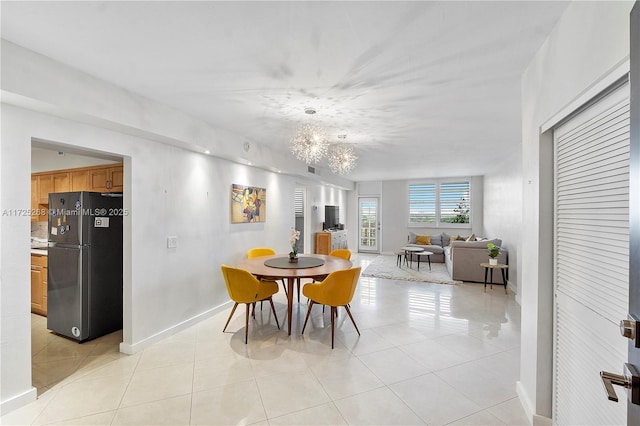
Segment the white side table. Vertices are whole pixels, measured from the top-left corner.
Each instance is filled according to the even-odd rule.
[[[426,256],[428,261],[429,266],[429,270],[431,271],[431,267],[430,256],[434,253],[427,251],[417,252],[416,254],[418,262],[418,266],[417,268],[419,272],[419,270],[421,257]]]
[[[423,252],[424,250],[423,248],[410,246],[406,246],[399,249],[405,251],[405,263],[408,263],[410,269],[412,266],[412,254],[415,253]],[[407,258],[408,256],[408,260],[407,262]]]
[[[479,265],[485,269],[484,278],[484,292],[486,292],[487,280],[487,273],[490,269],[490,285],[492,290],[493,278],[493,270],[498,269],[501,271],[504,288],[505,294],[508,294],[507,287],[507,282],[505,272],[509,266],[505,264],[500,264],[492,265],[488,263],[482,263]]]

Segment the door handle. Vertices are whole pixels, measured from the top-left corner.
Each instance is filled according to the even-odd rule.
[[[600,372],[601,379],[609,400],[615,402],[619,401],[613,385],[622,386],[628,391],[628,396],[633,404],[640,405],[640,376],[637,369],[632,364],[624,363],[624,371],[622,375],[617,374],[604,371]]]
[[[613,385],[617,385],[622,386],[627,389],[631,388],[632,384],[630,379],[624,376],[604,371],[601,371],[600,374],[603,384],[609,400],[616,402],[619,401]]]

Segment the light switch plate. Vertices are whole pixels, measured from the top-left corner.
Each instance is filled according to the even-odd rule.
[[[177,248],[178,242],[178,237],[176,236],[171,236],[167,237],[167,247],[170,248]]]

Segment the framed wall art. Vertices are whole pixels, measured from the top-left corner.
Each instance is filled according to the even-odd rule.
[[[232,184],[231,201],[231,223],[241,223],[266,222],[266,189],[258,187]]]

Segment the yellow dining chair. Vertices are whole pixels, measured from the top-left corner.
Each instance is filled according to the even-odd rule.
[[[253,258],[261,256],[271,255],[275,255],[277,253],[274,249],[266,247],[256,247],[258,248],[253,248],[248,250],[247,253],[247,258]]]
[[[351,254],[350,250],[346,249],[337,249],[330,252],[329,256],[339,257],[348,260],[350,260],[351,256]],[[322,276],[317,276],[313,277],[313,280],[319,282],[323,280],[328,276],[326,275],[320,275]]]
[[[328,256],[333,256],[343,258],[343,259],[350,260],[351,256],[351,254],[350,250],[346,249],[337,249],[330,252]],[[319,282],[323,280],[328,276],[326,275],[322,275],[324,276],[317,276],[313,278],[314,283],[315,281]],[[323,313],[324,311],[324,305],[323,307]],[[299,294],[298,297],[299,299]]]
[[[277,253],[274,249],[266,247],[259,247],[253,248],[248,250],[246,254],[247,258],[250,259],[257,257],[270,255],[274,255]],[[269,281],[277,281],[273,278],[267,277],[261,277],[262,280]],[[282,284],[286,295],[287,293],[287,287],[285,281],[286,280],[282,280]],[[261,308],[262,310],[262,305]]]
[[[278,284],[272,281],[261,281],[256,278],[249,272],[245,270],[222,265],[221,268],[228,292],[230,297],[235,303],[223,330],[224,333],[239,303],[246,303],[245,336],[245,344],[247,343],[248,337],[249,311],[250,305],[254,305],[253,316],[255,319],[255,303],[258,301],[269,300],[278,329],[280,329],[275,308],[273,303],[272,296],[278,292]]]
[[[313,306],[316,303],[331,306],[331,327],[332,349],[334,348],[334,330],[335,316],[337,316],[337,306],[343,306],[344,307],[359,335],[361,335],[352,315],[349,306],[355,292],[361,269],[360,267],[355,267],[350,269],[335,271],[329,274],[322,282],[306,284],[303,288],[303,295],[309,298],[309,304],[303,327],[301,334],[303,334]]]
[[[350,260],[351,256],[351,254],[350,250],[346,249],[337,249],[332,251],[328,254],[331,256],[340,257],[346,259],[346,260]]]

